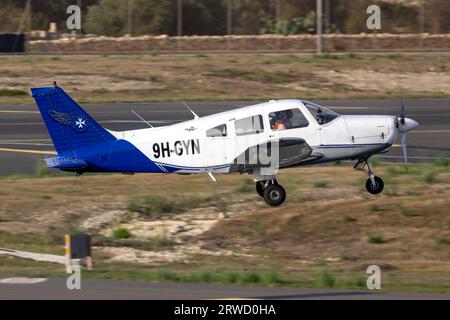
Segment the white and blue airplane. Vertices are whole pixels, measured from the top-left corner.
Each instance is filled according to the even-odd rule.
[[[275,179],[279,169],[342,160],[356,160],[355,169],[360,165],[367,168],[366,190],[372,194],[378,194],[383,190],[384,184],[382,179],[374,175],[367,160],[373,155],[388,152],[400,134],[406,166],[407,162],[406,143],[406,133],[419,125],[416,121],[405,117],[403,101],[400,116],[358,115],[341,115],[329,109],[305,100],[276,100],[200,117],[191,110],[194,119],[166,126],[119,132],[109,130],[101,126],[87,113],[56,83],[53,87],[31,88],[32,93],[58,154],[45,160],[48,167],[81,174],[87,172],[149,173],[207,174],[215,181],[214,173],[247,173],[253,175],[257,192],[270,206],[277,206],[283,203],[286,197],[286,191]]]

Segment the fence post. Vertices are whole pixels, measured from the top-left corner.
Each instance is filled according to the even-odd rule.
[[[65,257],[66,273],[72,273],[71,258],[71,246],[70,235],[66,234],[65,237]]]

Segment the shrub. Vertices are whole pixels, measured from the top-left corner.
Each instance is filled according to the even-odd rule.
[[[236,191],[244,193],[252,192],[254,190],[253,185],[253,183],[251,179],[244,179],[246,180],[242,181],[236,189]]]
[[[440,245],[450,245],[450,240],[447,238],[440,238],[435,241]]]
[[[24,96],[28,93],[23,90],[18,89],[0,88],[0,96]]]
[[[128,210],[132,212],[136,212],[143,216],[155,218],[161,216],[179,212],[181,210],[174,203],[169,201],[162,197],[156,196],[146,196],[146,197],[135,199],[130,201],[127,206]]]
[[[315,188],[324,188],[328,187],[328,182],[324,180],[318,180],[314,181],[314,184],[313,184]]]
[[[422,177],[423,181],[426,183],[430,184],[435,182],[435,178],[437,173],[433,170],[429,170],[425,171]]]
[[[37,177],[41,177],[48,176],[50,173],[50,169],[40,161],[39,161],[36,166],[35,170],[35,174]]]
[[[131,234],[128,229],[124,228],[118,228],[113,230],[113,237],[117,239],[127,239],[131,237]]]
[[[378,234],[374,234],[369,236],[368,242],[374,244],[381,244],[385,242],[382,236]]]
[[[333,287],[335,284],[335,280],[333,276],[325,270],[321,270],[318,275],[316,281],[319,286],[328,287]]]
[[[436,165],[434,166],[441,167],[447,167],[449,166],[449,162],[448,158],[445,157],[445,156],[441,156],[437,158],[434,164]]]
[[[345,222],[350,222],[348,223],[355,222],[357,221],[357,219],[350,216],[345,216],[344,219]]]
[[[259,274],[255,272],[249,272],[245,274],[244,275],[242,278],[242,282],[248,284],[259,283],[261,280],[261,278]]]

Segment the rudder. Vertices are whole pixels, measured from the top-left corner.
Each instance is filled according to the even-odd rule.
[[[32,95],[36,102],[58,154],[105,142],[117,140],[113,135],[100,125],[87,113],[60,87],[54,86],[55,87],[31,88]]]

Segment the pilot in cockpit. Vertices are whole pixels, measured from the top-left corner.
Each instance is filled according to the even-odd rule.
[[[284,130],[288,129],[292,127],[291,119],[293,115],[292,110],[285,110],[281,111],[275,112],[275,116],[274,120],[275,120],[272,125],[272,129],[275,130]]]

